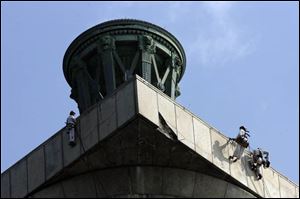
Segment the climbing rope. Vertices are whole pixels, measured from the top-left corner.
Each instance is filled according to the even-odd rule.
[[[103,184],[102,184],[101,180],[98,179],[98,175],[92,175],[92,178],[95,185],[96,185],[96,184],[100,185],[100,186],[104,192],[107,197],[108,195],[108,194],[105,189]],[[84,157],[83,160],[86,165],[88,169],[89,170],[91,171],[96,170],[89,160],[88,157],[88,155],[86,155],[86,160]],[[80,145],[82,148],[85,155],[86,151],[82,141],[81,132],[76,133],[78,134]],[[97,186],[95,186],[96,195],[98,198],[98,195]]]

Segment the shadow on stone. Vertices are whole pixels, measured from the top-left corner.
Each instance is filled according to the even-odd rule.
[[[225,157],[224,154],[224,149],[226,148],[227,144],[228,143],[226,143],[222,145],[219,144],[221,143],[217,140],[216,140],[213,145],[213,154],[215,158],[219,159],[219,161],[223,162],[227,162],[229,163],[228,157]]]

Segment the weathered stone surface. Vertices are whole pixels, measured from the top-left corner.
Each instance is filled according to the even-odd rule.
[[[109,163],[106,157],[106,153],[103,147],[99,147],[96,151],[88,155],[88,160],[91,162],[93,167],[99,169],[101,169],[106,167],[110,164]]]
[[[153,90],[143,83],[139,81],[137,81],[137,86],[138,108],[138,112],[145,117],[154,123],[154,124],[159,125],[158,111],[157,102],[157,93]]]
[[[199,173],[197,173],[193,196],[195,198],[221,198],[225,195],[228,182],[227,184],[227,182],[214,177]]]
[[[72,164],[66,169],[63,172],[65,175],[70,177],[78,175],[85,172],[89,170],[91,170],[95,169],[94,164],[91,160],[92,159],[85,158],[83,159],[76,160],[76,164]],[[64,177],[67,178],[69,177]]]
[[[230,174],[235,178],[240,181],[240,182],[246,186],[248,186],[247,181],[246,173],[246,169],[245,166],[248,166],[244,160],[246,159],[242,157],[245,155],[243,154],[241,158],[235,162],[230,162]],[[228,143],[229,154],[231,155],[235,153],[234,152],[237,146],[237,143],[235,142],[231,142],[233,143]]]
[[[9,198],[10,196],[10,183],[9,170],[7,170],[7,171],[1,174],[1,198]]]
[[[146,120],[138,119],[138,126],[137,124],[138,132],[137,138],[138,152],[138,164],[141,165],[152,165],[157,163],[158,162],[154,162],[154,154],[157,150],[157,148],[153,141],[156,140],[157,136],[156,138],[157,133],[154,128],[145,121]]]
[[[120,136],[120,145],[121,149],[128,148],[130,148],[137,147],[138,143],[138,140],[140,136],[140,130],[138,126],[138,122],[137,121],[133,121],[130,126],[126,126],[126,127],[122,129],[122,131],[119,136]]]
[[[119,152],[119,153],[122,157],[122,164],[127,165],[132,165],[136,164],[136,163],[138,159],[138,147],[132,147],[130,148],[125,148],[120,151]]]
[[[179,196],[180,197],[192,197],[193,193],[194,184],[195,184],[196,173],[191,171],[178,169],[168,168],[164,168],[163,173],[163,194]]]
[[[219,134],[216,130],[212,129],[211,130],[212,147],[213,163],[216,165],[221,169],[225,171],[225,172],[229,174],[229,165],[228,156],[229,158],[227,142],[226,138]]]
[[[118,91],[116,95],[117,113],[117,119],[118,127],[119,127],[132,118],[135,114],[135,97],[134,82],[130,82],[120,90]]]
[[[280,196],[279,180],[279,176],[278,175],[272,168],[268,168],[263,170],[263,176],[265,185],[264,188],[265,193],[265,197],[270,198],[279,198]]]
[[[114,195],[114,198],[177,198],[176,196],[166,195],[160,195],[144,194],[129,194],[125,195]]]
[[[110,142],[109,145],[105,144],[101,147],[104,152],[106,159],[105,157],[105,161],[107,161],[109,165],[114,166],[121,165],[122,163],[123,158],[122,155],[121,141],[120,136],[114,136],[110,138]]]
[[[196,152],[198,153],[210,161],[212,161],[212,154],[211,139],[209,127],[202,122],[198,119],[194,117],[193,118],[194,132],[195,140],[195,144]]]
[[[288,180],[283,177],[279,175],[280,191],[281,198],[294,198],[296,197],[296,193],[295,186],[292,185],[294,184],[291,184]]]
[[[85,112],[84,116],[80,118],[80,133],[77,134],[82,137],[81,138],[81,139],[84,149],[87,150],[94,146],[98,141],[98,106],[94,106],[94,108],[89,110],[88,112]]]
[[[99,124],[99,134],[100,140],[101,140],[107,137],[111,133],[115,130],[117,129],[117,122],[116,103],[116,95],[112,95],[104,100],[100,105],[100,120],[98,126]]]
[[[71,163],[79,157],[80,157],[81,144],[81,140],[79,139],[78,134],[79,130],[78,129],[76,135],[75,133],[76,145],[74,146],[70,146],[69,143],[69,137],[67,133],[67,129],[65,127],[61,132],[62,136],[63,152],[63,165],[66,166],[70,165]],[[81,127],[77,128],[80,129],[80,128]]]
[[[163,168],[157,167],[132,167],[134,168],[130,168],[130,172],[132,184],[132,190],[134,193],[141,194],[161,194],[162,190],[163,174]]]
[[[31,197],[35,198],[65,198],[64,192],[63,190],[62,183],[58,183],[53,185],[52,185],[43,189],[40,191],[36,193]]]
[[[156,139],[155,137],[156,142],[154,148],[156,150],[153,150],[153,164],[166,165],[168,165],[170,161],[171,157],[171,152],[169,148],[167,147],[165,147],[165,142],[161,139],[166,137],[164,136],[166,135],[162,135],[158,133],[156,133]],[[169,142],[171,142],[170,139]]]
[[[187,146],[180,144],[178,144],[174,146],[170,149],[170,157],[169,164],[170,164],[176,167],[181,168],[187,168],[190,166],[193,154],[188,151],[189,148]]]
[[[169,99],[168,99],[164,96],[158,94],[158,110],[159,112],[163,117],[167,123],[167,124],[176,134],[176,123],[175,110],[175,106],[173,102]]]
[[[68,198],[94,198],[97,196],[96,193],[96,189],[95,185],[97,182],[95,178],[90,174],[86,174],[84,175],[80,175],[65,181],[62,184],[65,195]]]
[[[99,185],[103,186],[102,190],[103,189],[105,193],[108,193],[116,195],[130,193],[131,185],[128,168],[124,167],[126,168],[118,168],[111,170],[105,170],[99,171],[96,173],[96,177],[98,178],[100,182],[103,182]]]
[[[20,161],[12,167],[10,171],[11,177],[11,197],[14,198],[18,198],[26,196],[27,192],[27,166],[26,159],[23,159]]]
[[[203,197],[211,195],[215,197],[253,197],[240,189],[242,187],[246,190],[250,189],[263,197],[296,197],[299,190],[297,186],[270,168],[263,170],[263,180],[256,181],[254,172],[250,170],[248,164],[250,153],[246,150],[241,160],[233,163],[229,167],[228,158],[235,147],[227,143],[227,138],[220,134],[216,130],[176,104],[161,96],[157,91],[150,88],[146,84],[142,92],[147,93],[147,89],[153,91],[152,96],[154,100],[158,99],[151,109],[147,107],[150,112],[145,115],[137,115],[135,119],[130,118],[117,129],[116,94],[98,104],[98,112],[96,106],[88,113],[80,118],[89,123],[98,115],[98,119],[91,123],[98,123],[100,129],[102,124],[108,121],[113,121],[107,125],[108,133],[104,134],[100,142],[91,150],[84,154],[80,150],[80,142],[74,147],[68,146],[68,139],[65,128],[60,131],[43,144],[45,157],[43,157],[42,149],[38,148],[28,155],[25,160],[20,161],[1,176],[1,196],[9,196],[10,189],[9,184],[14,185],[11,189],[14,196],[26,195],[27,189],[34,190],[44,182],[42,169],[43,161],[35,161],[45,158],[46,182],[55,179],[67,179],[67,188],[70,195],[78,194],[84,197],[83,189],[89,190],[92,180],[84,177],[86,183],[81,187],[75,188],[80,182],[79,178],[94,172],[99,173],[97,183],[92,183],[96,188],[90,191],[88,197],[101,197],[110,196],[117,197],[130,195],[135,196],[164,196],[175,197],[177,193],[182,197]],[[176,123],[181,123],[178,128],[185,132],[194,131],[196,140],[195,151],[179,141],[173,140],[160,131],[157,124],[152,121],[160,110],[169,125],[174,127],[174,131],[177,132]],[[29,192],[29,197],[33,196],[48,197],[66,197],[69,193],[63,193],[63,188],[59,182],[56,186],[45,187],[33,195]],[[78,132],[83,131],[89,132],[90,126],[83,127],[79,121]],[[199,172],[210,175],[216,178],[200,176]],[[137,102],[149,107],[144,101],[144,97]],[[194,181],[191,186],[192,179],[190,172],[195,172]],[[223,179],[237,186],[228,185]],[[179,111],[176,118],[175,105]],[[247,186],[238,187],[240,182]],[[101,137],[101,132],[98,133],[96,137]],[[7,175],[10,172],[15,172],[11,176]],[[74,187],[71,178],[75,181]],[[34,176],[35,172],[41,174]],[[136,189],[139,193],[133,193]],[[133,167],[139,165],[138,169]],[[131,168],[124,168],[131,165]],[[84,188],[87,183],[88,188]],[[225,192],[223,188],[228,188]],[[154,164],[155,168],[150,167]],[[145,84],[141,82],[136,84]],[[22,182],[18,181],[20,177]]]
[[[48,179],[50,178],[63,168],[62,147],[62,142],[61,138],[62,138],[61,134],[57,134],[48,141],[45,146],[45,150],[46,168],[46,179]]]
[[[194,150],[195,150],[194,140],[193,121],[192,116],[187,112],[180,107],[178,106],[175,107],[177,126],[178,138],[179,140],[190,148]]]
[[[29,155],[27,160],[28,168],[28,192],[30,192],[36,188],[44,182],[45,182],[45,167],[44,150],[43,145],[35,150]]]
[[[77,197],[75,198],[83,197],[87,198],[92,197],[113,197],[118,198],[122,196],[128,196],[132,197],[139,196],[146,196],[155,198],[160,197],[195,197],[199,198],[214,197],[233,197],[248,198],[253,196],[237,186],[218,178],[217,178],[200,173],[183,169],[165,167],[139,166],[132,166],[134,167],[109,168],[99,171],[94,171],[78,175],[49,186],[38,192],[33,195],[35,197]]]
[[[228,183],[227,189],[226,191],[225,198],[256,198],[253,195],[242,189],[238,187],[237,186],[230,183]]]

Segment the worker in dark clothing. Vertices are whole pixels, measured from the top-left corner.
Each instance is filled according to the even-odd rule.
[[[252,159],[250,163],[251,168],[255,173],[258,181],[259,180],[262,178],[261,167],[263,164],[264,168],[268,168],[270,165],[269,157],[269,153],[268,152],[261,149],[262,148],[257,148],[251,153],[252,157]]]
[[[70,146],[74,146],[75,144],[75,127],[76,123],[75,114],[77,114],[73,111],[71,111],[68,117],[66,122],[67,130],[68,130],[67,132],[69,136],[69,144]]]
[[[234,162],[241,158],[241,157],[243,153],[245,148],[247,148],[249,144],[247,135],[248,136],[250,137],[250,135],[246,132],[250,132],[243,126],[241,126],[240,129],[239,133],[235,139],[233,138],[228,139],[231,140],[229,141],[233,140],[238,144],[235,150],[233,155],[231,156],[229,156],[229,160],[232,160]]]

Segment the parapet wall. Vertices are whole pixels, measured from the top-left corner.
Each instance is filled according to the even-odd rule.
[[[177,134],[180,141],[215,165],[226,173],[254,191],[262,197],[286,198],[287,197],[299,197],[299,187],[284,176],[279,173],[271,167],[267,169],[263,169],[263,179],[259,181],[256,180],[253,171],[250,170],[248,165],[249,155],[249,151],[245,150],[243,158],[234,163],[230,163],[228,160],[229,155],[233,154],[235,148],[235,144],[228,144],[228,138],[222,134],[215,128],[205,122],[185,108],[174,101],[171,100],[162,93],[143,80],[138,78],[137,84],[138,106],[139,113],[150,120],[157,125],[159,125],[159,118],[157,113],[160,112],[171,127]]]
[[[183,107],[172,100],[157,89],[139,77],[135,78],[122,86],[115,92],[100,103],[90,108],[78,118],[77,132],[80,133],[82,140],[78,140],[78,144],[73,148],[69,146],[65,127],[62,129],[23,158],[7,170],[1,174],[1,198],[8,197],[26,197],[43,185],[47,183],[57,176],[65,170],[88,151],[104,140],[111,136],[117,131],[121,129],[136,117],[142,117],[158,128],[160,126],[159,117],[159,113],[163,116],[167,123],[177,135],[180,142],[215,166],[221,172],[224,177],[229,176],[234,179],[243,186],[262,197],[299,197],[299,187],[272,168],[263,169],[263,179],[259,181],[255,180],[255,175],[249,168],[247,163],[249,156],[246,150],[242,159],[234,163],[228,163],[229,154],[233,154],[234,144],[228,144],[228,138]]]

